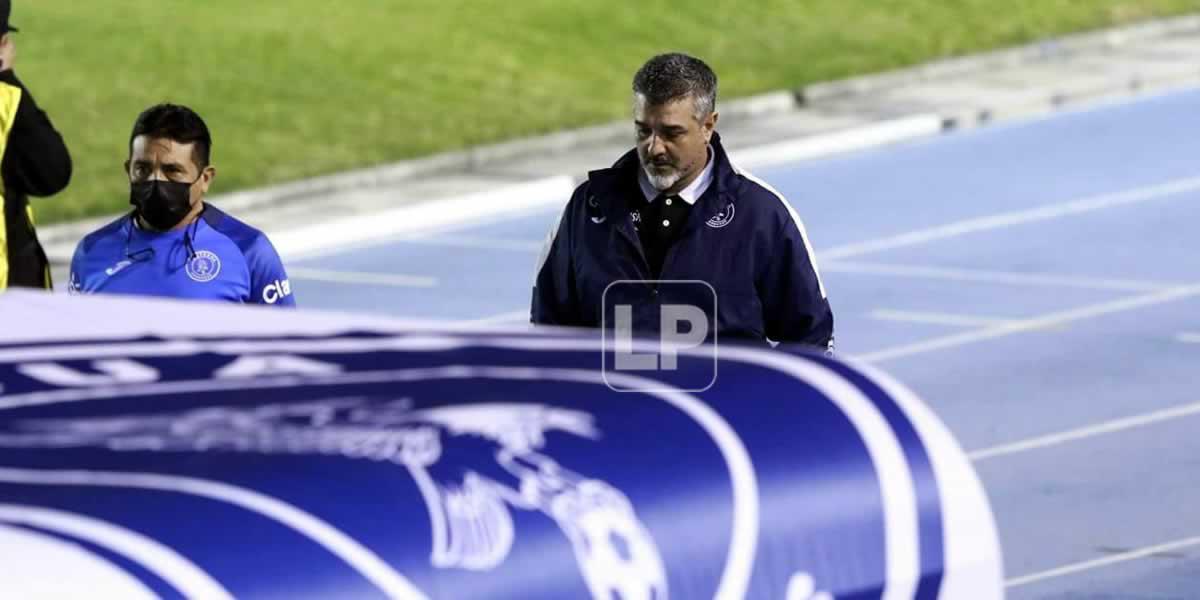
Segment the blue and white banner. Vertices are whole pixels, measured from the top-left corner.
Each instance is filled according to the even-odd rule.
[[[774,598],[792,600],[868,598],[1002,598],[1003,580],[995,527],[982,490],[963,452],[924,404],[886,376],[837,359],[734,346],[718,348],[716,384],[702,392],[685,392],[670,385],[690,371],[713,369],[711,348],[681,349],[673,371],[606,372],[600,337],[587,332],[466,329],[372,318],[139,299],[8,293],[0,302],[0,596],[74,595],[123,597],[348,597],[550,599]],[[651,343],[636,340],[634,350],[653,351]]]

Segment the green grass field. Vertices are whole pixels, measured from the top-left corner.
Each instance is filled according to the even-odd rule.
[[[629,80],[639,64],[657,51],[685,50],[705,58],[720,75],[722,99],[780,89],[1149,17],[1200,10],[1200,0],[775,0],[703,2],[601,2],[594,0],[424,1],[372,0],[224,0],[104,1],[17,0],[12,21],[18,26],[16,70],[67,137],[76,163],[75,179],[66,193],[38,203],[42,222],[117,212],[127,206],[127,183],[121,171],[129,129],[136,114],[150,104],[167,100],[192,106],[205,117],[213,131],[218,193],[396,160],[627,116]]]

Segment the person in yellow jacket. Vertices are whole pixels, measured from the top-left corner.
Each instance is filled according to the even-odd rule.
[[[11,0],[0,0],[0,156],[0,173],[3,185],[0,194],[0,290],[16,286],[50,289],[52,285],[48,261],[36,235],[32,208],[28,201],[28,196],[50,196],[64,189],[69,183],[72,171],[71,159],[64,141],[13,70],[16,55],[13,34],[17,30],[9,25]]]

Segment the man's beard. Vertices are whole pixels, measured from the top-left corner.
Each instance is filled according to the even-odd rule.
[[[682,171],[672,166],[669,170],[656,172],[651,165],[643,163],[642,168],[650,184],[657,190],[661,192],[670,188],[680,181],[682,175]]]

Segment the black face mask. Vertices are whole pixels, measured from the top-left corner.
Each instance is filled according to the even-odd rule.
[[[137,214],[151,227],[160,231],[165,231],[174,227],[191,211],[190,196],[190,189],[199,179],[191,183],[155,180],[135,182],[131,183],[130,202],[136,209]]]

